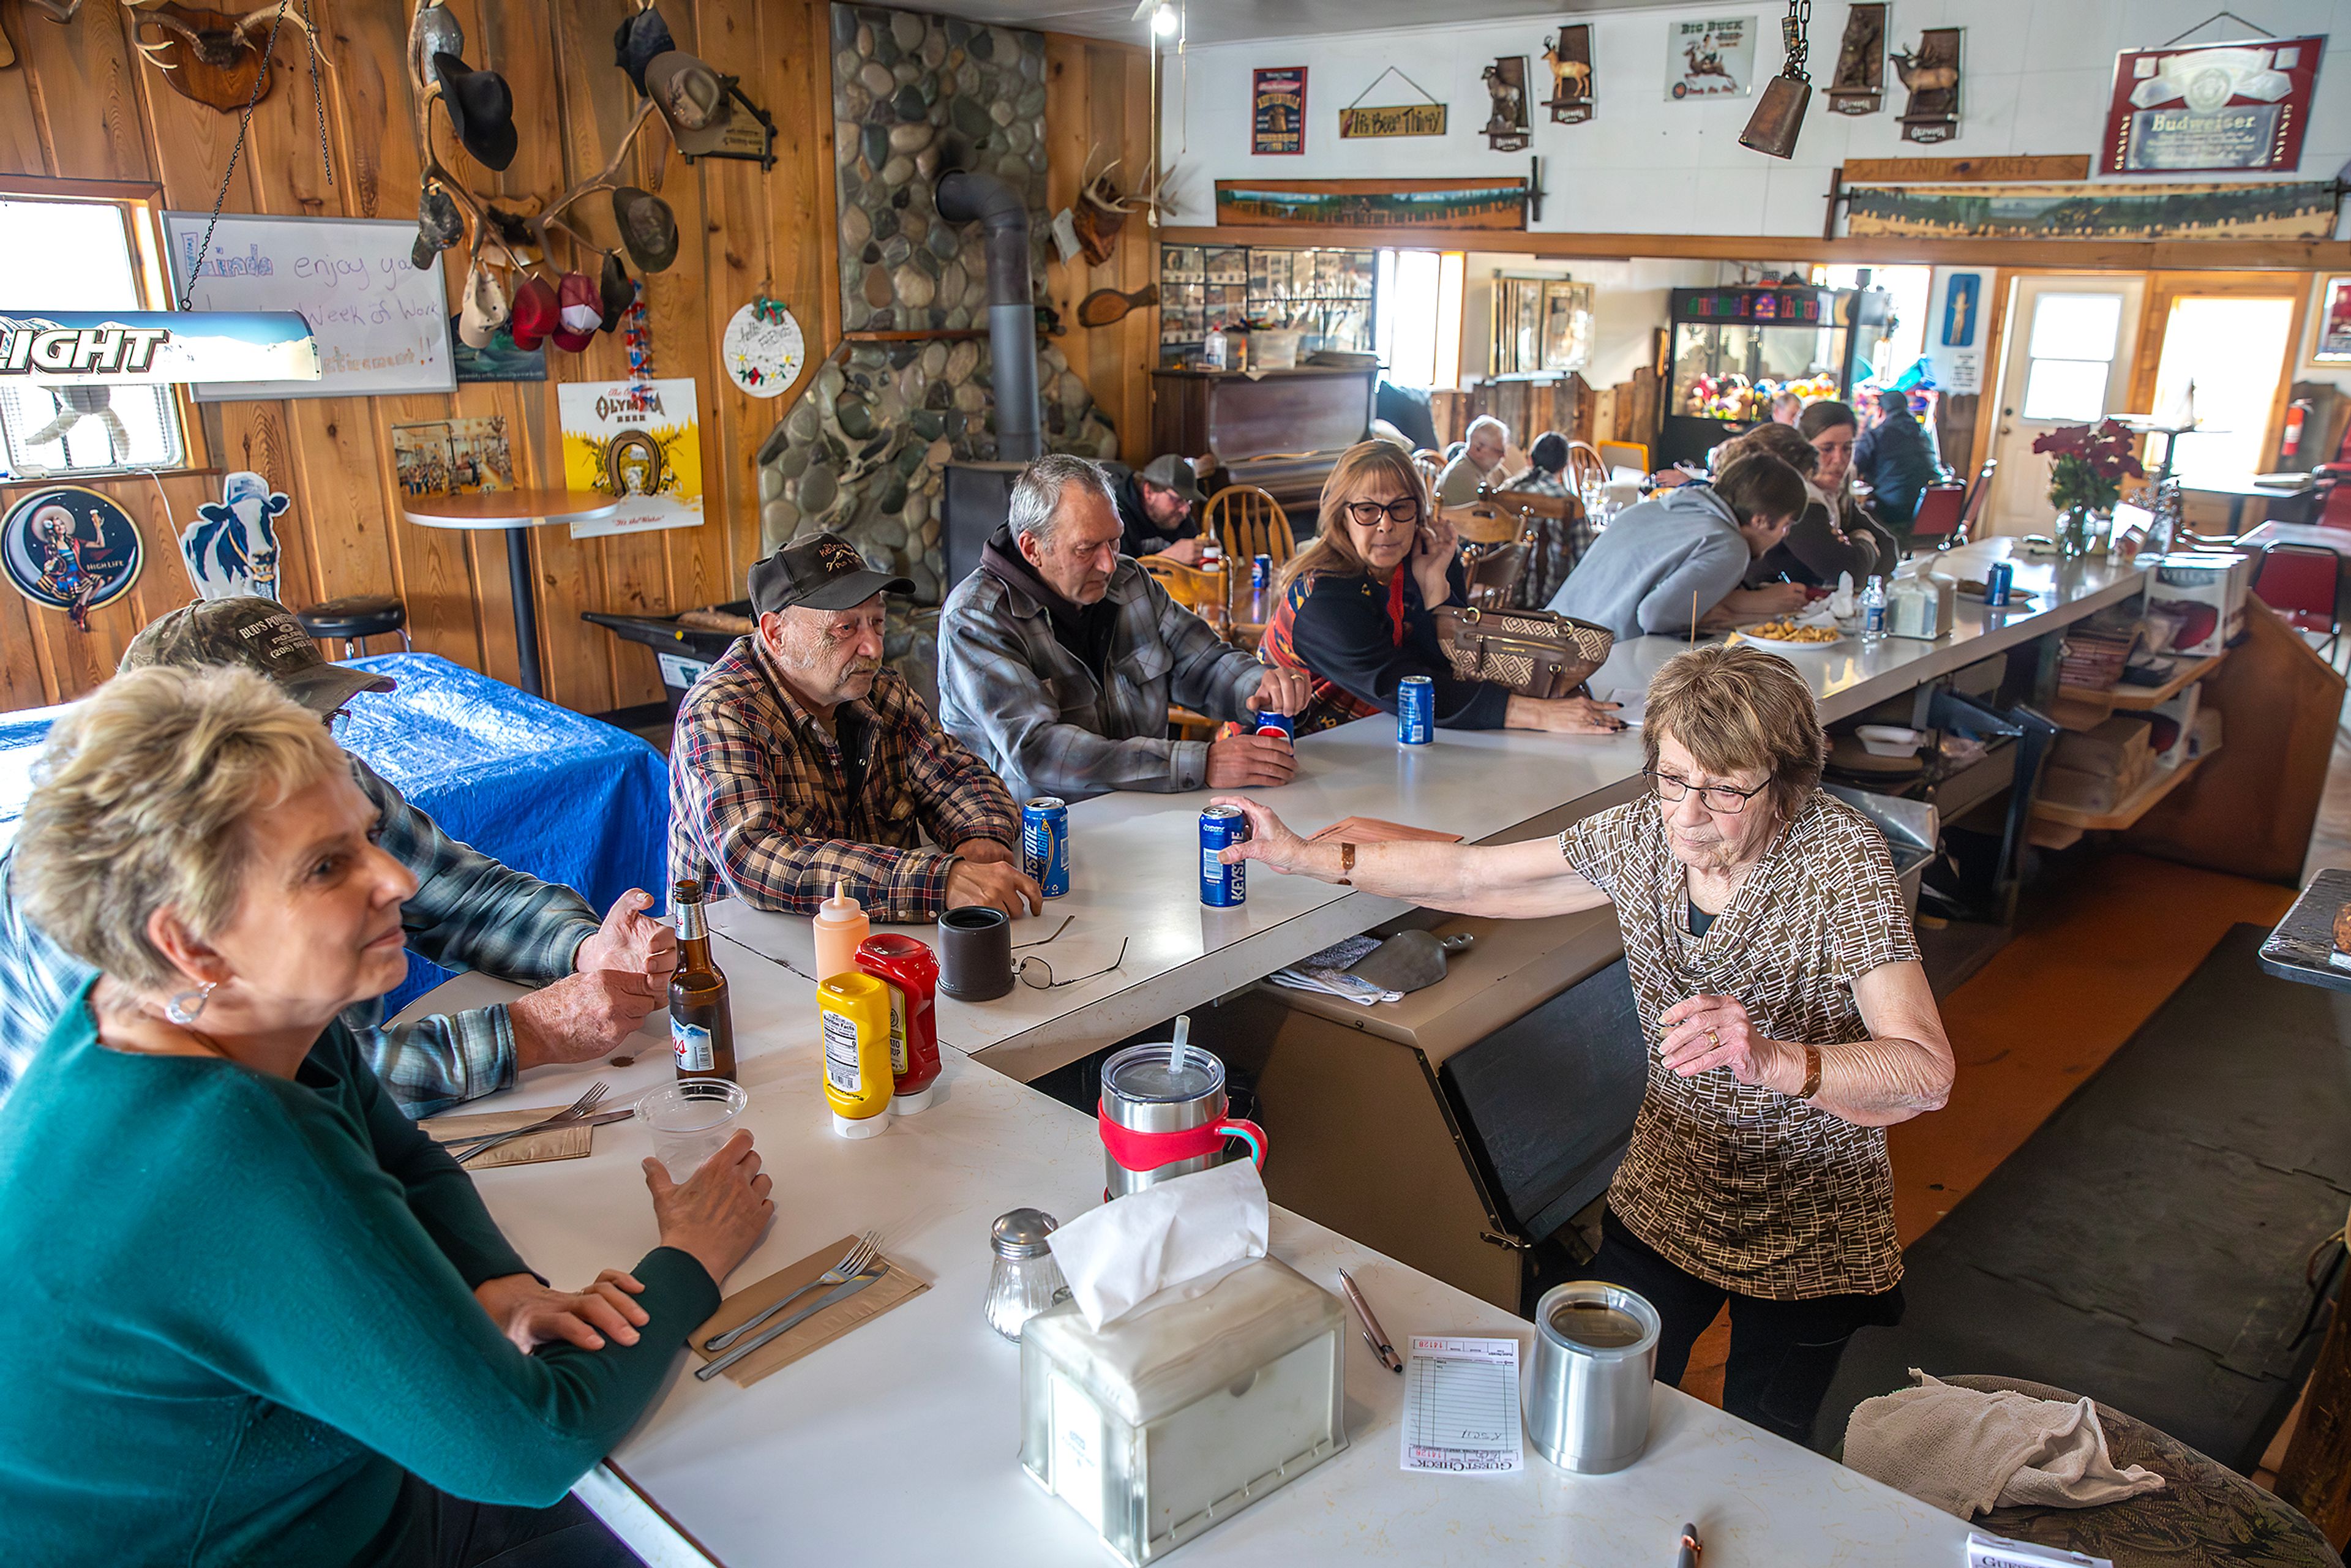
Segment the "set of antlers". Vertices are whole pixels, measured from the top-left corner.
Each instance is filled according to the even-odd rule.
[[[141,36],[149,26],[160,27],[174,37],[150,41],[142,36],[133,40],[151,63],[166,71],[179,68],[177,63],[162,57],[162,51],[183,47],[199,63],[217,68],[233,65],[242,51],[263,49],[271,29],[289,24],[303,36],[311,50],[331,70],[331,59],[319,51],[312,26],[281,0],[231,18],[227,28],[195,26],[182,17],[194,14],[165,0],[122,0],[126,7],[139,13],[137,30]]]
[[[1091,146],[1081,170],[1081,200],[1105,213],[1124,215],[1138,211],[1155,213],[1165,208],[1172,199],[1165,172],[1159,172],[1148,184],[1136,192],[1122,193],[1109,177],[1123,160],[1114,159],[1089,178],[1083,172],[1091,167],[1094,156],[1103,149],[1100,142]]]

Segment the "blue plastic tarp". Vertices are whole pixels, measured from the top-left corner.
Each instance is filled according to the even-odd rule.
[[[669,812],[664,759],[643,739],[430,654],[403,652],[352,661],[399,683],[394,692],[359,694],[335,726],[338,737],[452,836],[515,868],[578,889],[600,915],[632,885],[654,894],[656,910],[667,907],[664,884]],[[0,715],[0,848],[13,837],[41,745],[64,707]],[[411,953],[408,980],[385,1000],[388,1013],[447,977],[447,972]]]

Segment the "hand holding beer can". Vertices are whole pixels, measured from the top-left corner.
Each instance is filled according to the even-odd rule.
[[[1070,869],[1067,804],[1061,798],[1044,797],[1029,800],[1023,807],[1021,833],[1023,869],[1049,899],[1066,895],[1070,890]]]
[[[1238,907],[1246,903],[1245,863],[1225,864],[1219,852],[1228,846],[1248,841],[1252,835],[1247,817],[1235,807],[1214,804],[1202,811],[1199,818],[1201,901],[1205,906],[1220,908]]]

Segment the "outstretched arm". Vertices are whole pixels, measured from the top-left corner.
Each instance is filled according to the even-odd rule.
[[[1217,797],[1216,803],[1240,809],[1249,821],[1252,837],[1220,852],[1228,864],[1253,859],[1284,874],[1301,874],[1440,910],[1499,918],[1545,917],[1594,908],[1606,902],[1606,894],[1566,864],[1553,838],[1491,847],[1419,841],[1389,841],[1357,844],[1353,870],[1344,869],[1340,841],[1307,842],[1257,800],[1241,797]]]
[[[1822,1080],[1809,1103],[1864,1127],[1891,1125],[1945,1105],[1955,1076],[1954,1056],[1920,963],[1910,960],[1879,965],[1854,980],[1854,996],[1871,1038],[1858,1041],[1820,1046]],[[1768,1040],[1755,1031],[1744,1007],[1731,997],[1700,995],[1667,1009],[1659,1021],[1667,1030],[1660,1048],[1665,1067],[1686,1077],[1729,1064],[1738,1081],[1792,1095],[1803,1088],[1808,1061],[1803,1044]]]

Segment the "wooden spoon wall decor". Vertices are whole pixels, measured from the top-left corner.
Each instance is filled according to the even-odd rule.
[[[1080,325],[1091,329],[1103,327],[1118,322],[1133,310],[1158,304],[1159,291],[1155,283],[1131,293],[1107,288],[1095,290],[1081,300],[1076,313]]]

